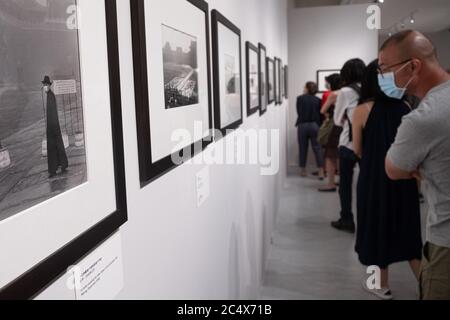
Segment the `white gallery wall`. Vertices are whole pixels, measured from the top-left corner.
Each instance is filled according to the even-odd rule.
[[[368,17],[366,12],[368,4],[352,5],[291,9],[288,18],[289,68],[289,89],[288,140],[288,164],[292,167],[298,166],[298,158],[299,154],[297,138],[297,131],[295,124],[297,118],[296,99],[298,95],[302,94],[305,83],[309,81],[317,81],[316,70],[333,69],[340,69],[347,60],[358,57],[368,63],[377,57],[378,45],[378,30],[368,30],[366,22]]]
[[[432,33],[428,33],[427,35],[431,40],[437,49],[438,55],[439,60],[443,67],[444,67],[449,70],[450,66],[450,30],[445,30],[440,32]]]
[[[210,165],[210,196],[202,206],[197,207],[196,188],[196,174],[207,166],[184,164],[141,190],[139,180],[138,159],[130,13],[130,1],[118,0],[118,19],[126,173],[129,220],[121,229],[124,270],[124,287],[118,298],[123,299],[249,299],[258,298],[265,258],[267,254],[278,205],[279,194],[285,180],[287,159],[286,138],[287,101],[281,106],[270,105],[266,114],[261,117],[257,113],[245,119],[242,128],[276,129],[279,134],[279,172],[273,176],[261,176],[259,166],[249,165],[232,166],[226,165]],[[267,46],[268,56],[282,58],[284,63],[288,64],[287,39],[287,0],[209,0],[210,10],[217,9],[242,30],[243,88],[245,88],[245,41],[249,40],[256,45],[260,42]],[[42,298],[72,299],[70,291],[65,288],[64,276],[44,292]],[[230,135],[211,147],[219,147],[234,136]],[[246,113],[246,93],[244,92],[244,116]],[[161,5],[170,5],[170,1],[161,1]]]

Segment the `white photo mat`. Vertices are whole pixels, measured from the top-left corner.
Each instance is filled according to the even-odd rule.
[[[150,115],[150,128],[152,159],[153,164],[180,149],[185,148],[209,135],[209,92],[207,56],[207,37],[205,23],[205,13],[192,4],[185,0],[173,0],[165,2],[158,0],[145,0],[145,19],[146,29],[148,86]],[[199,98],[199,104],[166,110],[164,92],[164,77],[162,43],[162,25],[166,25],[186,33],[197,38]],[[190,131],[191,139],[182,145],[177,141],[172,141],[172,135],[174,131],[180,129]],[[200,136],[195,136],[194,126],[196,122],[201,122],[203,126],[203,131]]]
[[[248,79],[253,80],[253,87],[250,82],[250,96],[251,106],[250,104],[251,109],[253,109],[259,107],[259,85],[258,64],[258,54],[257,52],[253,50],[249,50],[249,58],[250,64],[249,68],[250,74]]]
[[[25,272],[42,261],[99,222],[116,210],[116,204],[113,145],[111,122],[109,83],[108,56],[106,30],[105,3],[101,1],[78,0],[79,12],[82,12],[82,23],[79,31],[81,70],[81,78],[86,136],[86,146],[88,177],[87,182],[73,189],[0,222],[0,288],[5,286]]]
[[[221,113],[220,117],[221,121],[221,128],[224,128],[240,120],[242,115],[241,112],[241,102],[242,100],[240,68],[241,59],[240,44],[240,37],[235,33],[219,21],[218,23],[219,55],[220,85],[220,99]],[[226,60],[227,56],[234,59],[234,74],[236,77],[236,81],[235,86],[236,94],[227,94],[226,68]]]

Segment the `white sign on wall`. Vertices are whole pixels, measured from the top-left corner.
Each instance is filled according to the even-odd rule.
[[[55,95],[59,95],[74,94],[77,92],[76,84],[76,80],[55,80],[53,83],[53,90],[55,94]]]
[[[122,289],[124,284],[123,273],[122,246],[120,233],[118,233],[85,258],[82,262],[70,270],[72,274],[67,281],[68,286],[74,283],[75,294],[76,300],[112,300],[119,294]]]
[[[209,198],[210,194],[210,171],[209,167],[206,167],[196,174],[196,179],[197,201],[197,206],[200,207],[204,204],[205,201]]]

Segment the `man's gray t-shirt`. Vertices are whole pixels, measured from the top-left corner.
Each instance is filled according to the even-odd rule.
[[[430,91],[416,110],[404,117],[395,141],[388,154],[388,159],[399,169],[410,172],[420,169],[424,182],[424,191],[429,207],[429,213],[427,227],[427,241],[438,246],[450,248],[450,80]]]

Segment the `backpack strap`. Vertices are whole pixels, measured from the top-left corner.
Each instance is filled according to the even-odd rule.
[[[349,141],[352,142],[353,142],[353,129],[351,121],[349,116],[348,115],[348,109],[346,109],[345,114],[345,118],[346,116],[349,126]],[[354,83],[355,84],[348,85],[347,87],[355,91],[360,98],[361,94],[361,88],[358,84]]]

